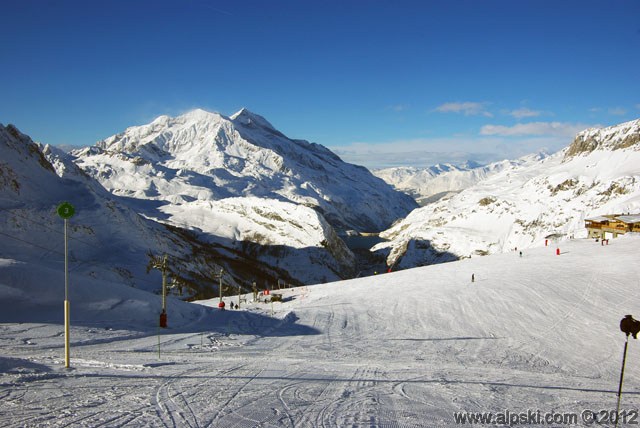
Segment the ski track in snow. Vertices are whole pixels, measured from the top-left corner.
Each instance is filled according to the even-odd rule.
[[[576,412],[614,408],[624,336],[618,329],[619,320],[627,313],[638,315],[640,304],[640,267],[636,261],[640,238],[613,239],[608,248],[583,239],[563,244],[566,252],[557,257],[551,248],[530,249],[524,257],[502,254],[331,284],[282,290],[286,303],[248,303],[239,311],[198,311],[198,315],[159,332],[157,327],[112,329],[72,325],[71,369],[65,369],[62,328],[59,324],[0,324],[0,427],[131,427],[417,427],[454,426],[453,411],[509,411]],[[627,360],[622,409],[635,409],[640,397],[640,345],[631,338]],[[218,299],[200,303],[215,307]],[[470,282],[471,272],[476,273],[476,282]]]

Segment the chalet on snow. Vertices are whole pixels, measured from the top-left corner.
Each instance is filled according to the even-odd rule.
[[[636,232],[640,233],[640,214],[626,215],[604,215],[588,219],[585,219],[585,227],[588,229],[588,238],[601,238],[599,239],[615,238],[619,235],[629,232]]]

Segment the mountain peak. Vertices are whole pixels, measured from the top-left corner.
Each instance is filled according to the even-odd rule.
[[[219,113],[215,112],[211,112],[200,108],[196,108],[185,113],[175,118],[179,121],[190,122],[218,122],[222,117]]]
[[[626,122],[618,125],[602,128],[592,128],[579,132],[576,136],[573,143],[569,146],[564,157],[569,158],[579,154],[588,153],[598,150],[619,150],[635,146],[640,150],[640,118],[632,121]]]
[[[254,128],[257,127],[266,128],[273,131],[277,131],[276,130],[273,125],[263,117],[259,115],[254,113],[243,107],[242,109],[230,117],[231,121],[236,125],[242,125],[246,127]]]

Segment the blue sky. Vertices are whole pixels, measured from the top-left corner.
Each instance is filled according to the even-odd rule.
[[[132,126],[144,124],[163,114],[177,115],[196,107],[229,115],[244,107],[261,115],[289,137],[309,140],[329,147],[347,161],[371,167],[426,166],[439,162],[461,162],[468,159],[484,162],[516,157],[540,150],[555,151],[569,144],[577,131],[593,125],[608,126],[640,117],[640,1],[614,1],[347,1],[259,1],[151,0],[69,1],[23,0],[3,3],[0,19],[0,83],[0,124],[12,123],[37,141],[58,145],[89,145]]]

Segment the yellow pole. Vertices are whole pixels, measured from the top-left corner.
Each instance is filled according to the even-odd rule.
[[[65,367],[68,368],[70,367],[70,357],[69,334],[69,320],[70,312],[69,301],[65,300],[64,304],[65,322]]]

